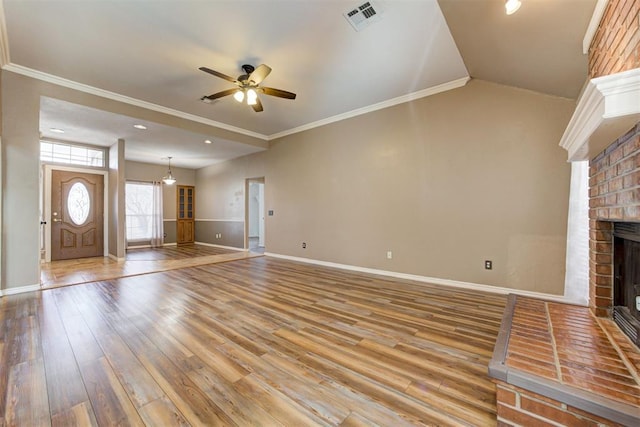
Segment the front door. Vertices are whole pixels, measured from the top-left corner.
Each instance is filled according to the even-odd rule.
[[[95,174],[52,170],[51,191],[51,260],[75,259],[88,257],[103,256],[103,212],[104,190],[104,176]]]

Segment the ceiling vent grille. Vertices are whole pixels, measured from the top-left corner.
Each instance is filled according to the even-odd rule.
[[[368,26],[372,23],[378,21],[383,11],[381,7],[376,3],[372,1],[367,1],[359,6],[345,12],[343,15],[356,31],[359,31]]]

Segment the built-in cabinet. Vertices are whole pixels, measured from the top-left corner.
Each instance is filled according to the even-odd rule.
[[[177,244],[193,243],[195,240],[195,188],[192,186],[188,186],[178,185],[177,190]]]

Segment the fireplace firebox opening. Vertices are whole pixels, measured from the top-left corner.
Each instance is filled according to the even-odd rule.
[[[621,223],[614,223],[614,255],[613,319],[624,332],[640,349],[640,223]]]

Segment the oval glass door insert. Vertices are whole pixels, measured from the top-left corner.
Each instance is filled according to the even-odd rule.
[[[91,205],[91,202],[88,190],[84,184],[78,182],[73,184],[69,192],[67,200],[67,207],[70,217],[74,224],[81,225],[85,223],[88,217]]]

